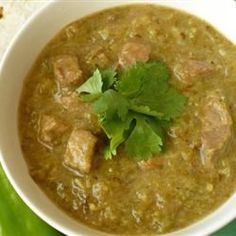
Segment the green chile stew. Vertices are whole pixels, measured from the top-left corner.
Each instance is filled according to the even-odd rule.
[[[120,7],[99,12],[72,23],[64,28],[44,49],[25,81],[19,108],[19,131],[23,154],[28,165],[30,174],[34,180],[55,204],[77,220],[101,231],[123,234],[147,234],[171,232],[189,225],[207,215],[228,199],[236,190],[236,157],[235,132],[236,109],[235,105],[236,93],[236,47],[207,23],[183,12],[158,6],[144,4]],[[162,77],[149,71],[150,81],[136,68],[142,65],[146,67],[151,63],[162,64],[168,70]],[[127,109],[135,112],[135,122],[130,122],[127,129],[115,117],[127,122],[125,103],[135,94],[138,106]],[[112,98],[106,97],[99,109],[95,109],[92,100],[98,99],[96,91],[103,95],[100,76],[106,80],[102,86],[112,86]],[[114,76],[119,83],[123,82],[122,73],[133,68],[137,69],[126,82],[134,88],[125,94],[126,84],[119,90],[119,85],[113,87]],[[161,87],[149,86],[151,90],[147,91],[147,85],[157,79],[157,85],[168,73],[168,79],[162,85],[173,90],[170,97],[163,95]],[[145,77],[146,82],[140,91],[134,86]],[[104,126],[104,120],[112,121],[114,125]],[[84,86],[95,75],[95,83]],[[118,98],[113,96],[118,90],[123,96]],[[179,99],[173,99],[173,92],[179,95]],[[131,133],[135,126],[138,127],[133,136]],[[148,96],[147,102],[144,96],[140,99],[142,93]],[[90,96],[90,101],[85,101],[85,96]],[[171,107],[172,115],[166,109]],[[108,155],[104,159],[104,149]],[[152,124],[150,117],[155,118]],[[159,99],[155,94],[161,94]],[[134,139],[128,142],[130,136]]]

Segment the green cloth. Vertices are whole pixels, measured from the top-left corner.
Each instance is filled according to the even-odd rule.
[[[236,220],[233,221],[226,226],[222,228],[222,229],[217,232],[211,235],[214,236],[235,236],[236,234]]]
[[[52,228],[38,217],[28,208],[15,191],[10,184],[3,171],[0,164],[0,236],[60,236],[62,235]]]

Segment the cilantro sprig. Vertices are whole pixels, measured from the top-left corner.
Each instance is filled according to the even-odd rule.
[[[110,159],[116,155],[118,147],[123,143],[126,152],[130,157],[137,161],[150,159],[153,155],[162,151],[165,141],[165,134],[172,120],[178,116],[183,111],[187,98],[177,91],[174,87],[169,84],[170,74],[167,65],[161,62],[152,62],[148,63],[140,63],[127,67],[118,73],[113,69],[99,70],[98,68],[89,79],[77,89],[78,94],[84,101],[91,102],[93,106],[93,110],[98,114],[100,124],[109,140],[109,144],[105,149],[105,158]]]

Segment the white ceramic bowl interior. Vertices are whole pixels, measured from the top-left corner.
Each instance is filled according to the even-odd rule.
[[[107,234],[93,230],[84,225],[77,222],[69,217],[52,203],[33,181],[29,176],[26,164],[23,158],[18,137],[17,120],[17,111],[24,78],[42,49],[54,35],[60,31],[63,26],[83,16],[101,9],[111,7],[118,5],[137,2],[131,0],[125,1],[103,1],[95,0],[93,1],[54,1],[47,4],[28,21],[21,30],[10,45],[2,61],[0,69],[0,159],[4,169],[10,181],[18,193],[30,208],[45,221],[60,231],[67,235],[87,235],[92,236],[107,235]],[[232,0],[217,1],[211,0],[182,0],[148,1],[143,0],[138,2],[146,2],[156,3],[184,10],[200,17],[211,23],[213,25],[232,41],[236,43],[236,32],[235,28],[236,16],[236,3]],[[210,215],[198,222],[188,227],[177,232],[172,233],[173,236],[179,235],[183,236],[186,235],[197,236],[210,234],[232,220],[236,215],[236,195],[234,195],[222,206]]]

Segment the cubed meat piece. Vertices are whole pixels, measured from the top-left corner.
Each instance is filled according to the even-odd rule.
[[[62,88],[66,87],[70,87],[74,85],[78,86],[79,85],[83,83],[82,72],[79,66],[77,57],[76,56],[68,55],[61,55],[53,58],[52,57],[52,62],[54,75],[56,80]]]
[[[75,128],[72,132],[68,141],[66,151],[64,157],[64,163],[69,167],[77,170],[82,173],[89,173],[91,169],[92,165],[93,157],[95,151],[95,147],[97,140],[97,139],[91,132],[86,130],[82,130]]]
[[[174,73],[179,81],[181,82],[183,86],[187,87],[191,87],[195,82],[196,81],[201,77],[209,76],[215,70],[215,66],[205,61],[196,60],[192,59],[187,59],[189,60],[185,60],[177,64],[174,68]]]
[[[59,102],[63,107],[66,110],[70,112],[75,112],[80,110],[82,105],[85,103],[83,102],[82,102],[78,96],[74,93],[72,94],[71,94],[67,96],[62,96],[59,101]]]
[[[36,91],[37,93],[46,97],[47,95],[47,97],[55,95],[54,94],[54,81],[50,80],[52,79],[48,77],[45,77],[41,79],[40,84],[39,82],[36,86]]]
[[[105,53],[101,53],[99,54],[95,57],[92,59],[93,64],[94,64],[102,68],[107,67],[109,65],[110,61],[108,57],[107,57]]]
[[[91,103],[87,103],[81,100],[77,95],[73,93],[73,94],[66,96],[61,97],[59,102],[63,107],[66,110],[70,112],[77,112],[81,113],[81,115],[77,114],[81,117],[87,117],[88,119],[88,114],[92,114],[93,112]]]
[[[55,145],[59,143],[63,134],[67,131],[68,127],[64,122],[53,116],[47,115],[41,115],[39,121],[39,131],[38,133],[39,137],[39,141],[47,147],[50,148],[52,148],[54,144]]]
[[[107,57],[105,53],[101,52],[98,53],[92,57],[91,56],[90,60],[87,60],[87,63],[92,65],[96,67],[95,68],[97,67],[102,68],[108,67],[110,62],[109,58]]]
[[[202,117],[201,120],[202,125],[201,130],[201,148],[200,150],[202,163],[207,167],[211,167],[214,166],[214,162],[217,158],[228,145],[230,142],[232,135],[232,119],[228,109],[225,102],[224,98],[220,92],[220,91],[211,92],[204,100],[203,103]]]
[[[123,67],[127,65],[132,65],[136,63],[137,62],[147,62],[149,59],[150,54],[151,50],[150,46],[144,43],[140,42],[127,42],[123,47],[121,52],[119,56],[119,65]]]
[[[103,68],[108,67],[110,63],[110,60],[105,51],[104,48],[98,45],[93,45],[95,46],[89,47],[86,49],[88,52],[85,58],[87,65],[91,67],[91,66],[97,68],[95,67]]]
[[[164,157],[160,156],[156,156],[152,158],[147,160],[148,161],[142,161],[138,162],[138,166],[143,170],[145,170],[158,169],[162,167],[164,163]]]

